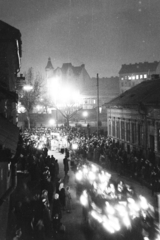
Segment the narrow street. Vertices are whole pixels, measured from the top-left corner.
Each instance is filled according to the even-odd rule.
[[[66,227],[66,231],[67,232],[58,234],[56,237],[57,240],[68,240],[72,239],[81,240],[90,240],[88,239],[97,240],[102,239],[102,236],[96,232],[91,232],[86,230],[82,219],[82,208],[76,195],[75,184],[75,178],[74,173],[73,173],[70,168],[69,175],[69,182],[65,185],[69,185],[71,189],[72,201],[72,211],[70,214],[66,213],[64,213],[62,218],[62,222]],[[118,174],[116,173],[111,172],[115,179],[120,179],[133,186],[138,194],[146,197],[148,201],[151,205],[155,205],[156,198],[151,196],[151,191],[146,187],[141,185],[135,181],[131,179],[126,178],[122,176],[118,176]],[[56,151],[49,151],[49,155],[54,155],[55,158],[58,159],[60,170],[60,176],[63,180],[64,177],[63,162],[64,155],[59,153]]]

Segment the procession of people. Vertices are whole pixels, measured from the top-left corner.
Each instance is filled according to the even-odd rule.
[[[142,180],[147,181],[154,194],[160,188],[159,177],[159,169],[155,162],[152,154],[149,159],[145,159],[142,151],[133,151],[128,153],[119,142],[116,143],[111,139],[103,135],[97,137],[97,133],[88,134],[85,130],[74,127],[69,128],[63,127],[52,129],[48,128],[34,129],[28,130],[21,132],[15,158],[17,158],[18,170],[28,174],[28,181],[23,183],[23,190],[19,199],[13,198],[11,209],[12,214],[15,216],[15,223],[12,227],[12,239],[22,239],[26,240],[31,239],[35,239],[35,240],[52,238],[59,232],[65,232],[65,227],[63,223],[63,215],[71,212],[71,198],[70,187],[66,181],[71,163],[76,166],[76,161],[83,160],[88,160],[96,163],[109,170],[117,171],[118,174],[127,175],[138,180],[143,184]],[[59,173],[59,165],[58,160],[52,155],[48,155],[49,150],[55,150],[63,154],[64,154],[63,162],[64,168],[64,179],[61,179]]]

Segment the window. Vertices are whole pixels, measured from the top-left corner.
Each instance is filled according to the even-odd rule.
[[[96,100],[94,98],[93,103],[96,104]]]
[[[138,145],[141,145],[142,141],[142,127],[139,123],[138,125]]]
[[[112,123],[112,136],[115,137],[115,120],[113,120]]]
[[[111,136],[111,121],[109,119],[109,127],[108,132],[109,130],[109,136]]]
[[[122,78],[121,76],[121,80],[124,80],[123,76]]]
[[[128,78],[128,76],[125,76],[126,81]]]
[[[143,79],[143,75],[140,75],[140,79]]]
[[[136,139],[136,133],[135,132],[136,128],[136,124],[134,123],[131,124],[132,140],[132,143],[135,143]]]
[[[124,140],[125,140],[125,130],[124,121],[121,121],[121,139]]]
[[[128,121],[126,124],[126,140],[129,141],[130,141],[130,123]]]
[[[147,78],[147,74],[144,74],[144,78]]]
[[[139,75],[136,75],[136,79],[139,79]]]
[[[120,139],[120,125],[118,120],[116,123],[117,134],[117,138]]]
[[[132,79],[133,80],[135,80],[135,76],[133,74]]]
[[[130,80],[132,80],[132,77],[130,76],[127,78]]]
[[[157,149],[159,153],[160,151],[160,128],[158,129],[157,130]]]

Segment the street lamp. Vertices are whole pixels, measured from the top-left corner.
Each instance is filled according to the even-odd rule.
[[[85,118],[85,122],[86,124],[86,119],[88,115],[88,112],[86,111],[83,112],[83,117]]]

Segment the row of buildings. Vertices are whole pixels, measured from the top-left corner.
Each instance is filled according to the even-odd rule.
[[[17,177],[16,168],[16,164],[14,156],[16,152],[18,142],[19,134],[19,130],[17,126],[17,105],[18,101],[17,86],[17,76],[20,70],[20,65],[22,54],[22,47],[21,34],[19,30],[13,27],[2,21],[0,21],[0,239],[6,239],[6,234],[8,218],[9,204],[9,197],[16,187]]]

